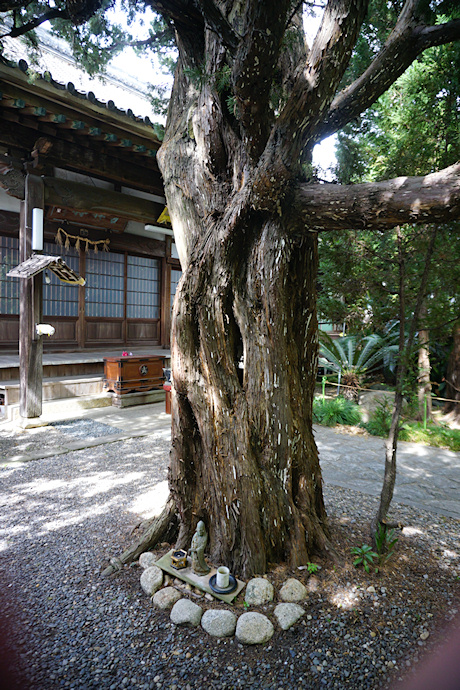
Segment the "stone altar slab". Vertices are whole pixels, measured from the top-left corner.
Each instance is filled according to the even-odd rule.
[[[174,552],[174,549],[172,549],[154,564],[172,576],[179,579],[204,592],[210,594],[214,597],[225,602],[225,603],[230,604],[242,590],[245,587],[246,583],[237,579],[237,588],[228,594],[220,594],[213,591],[209,584],[209,579],[217,573],[216,568],[211,568],[210,572],[206,575],[200,576],[194,573],[191,566],[189,557],[187,557],[188,566],[182,569],[177,569],[172,566],[171,556]]]

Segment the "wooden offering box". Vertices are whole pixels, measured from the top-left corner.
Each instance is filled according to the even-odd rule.
[[[110,357],[104,358],[104,389],[108,391],[112,391],[118,395],[122,395],[128,393],[139,392],[162,388],[164,380],[163,372],[164,362],[164,358],[160,356],[142,356],[128,355],[130,356]]]

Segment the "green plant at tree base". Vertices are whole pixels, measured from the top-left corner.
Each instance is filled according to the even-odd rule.
[[[310,562],[307,562],[307,569],[310,575],[318,571],[318,565]]]
[[[383,524],[379,524],[375,536],[376,553],[370,546],[364,544],[360,547],[355,547],[351,548],[352,554],[357,557],[353,563],[356,568],[362,564],[366,572],[370,573],[370,566],[374,567],[376,574],[379,570],[378,565],[382,565],[388,561],[394,553],[394,549],[398,539],[395,535],[395,530],[386,528]],[[378,562],[374,565],[374,559]]]
[[[393,555],[395,546],[399,539],[395,535],[395,529],[388,529],[380,523],[378,526],[375,536],[375,542],[380,564],[387,562],[391,557]]]
[[[313,404],[313,421],[326,426],[334,426],[338,424],[350,425],[355,426],[361,424],[361,411],[357,405],[348,400],[340,396],[336,398],[322,401],[322,398],[315,398]]]
[[[357,556],[353,564],[356,568],[357,567],[362,564],[364,568],[367,573],[371,572],[370,571],[370,566],[374,567],[374,558],[378,560],[379,556],[378,553],[374,552],[370,546],[364,544],[360,547],[353,547],[351,551],[353,555]],[[376,568],[376,572],[379,570]]]

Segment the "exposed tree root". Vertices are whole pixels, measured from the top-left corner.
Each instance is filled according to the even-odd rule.
[[[175,506],[174,502],[170,496],[161,514],[147,523],[142,523],[146,528],[141,537],[122,553],[121,557],[112,558],[108,567],[102,573],[103,578],[109,576],[121,570],[123,566],[139,558],[140,554],[152,548],[158,543],[162,541],[169,541],[173,539],[177,533],[178,523]]]

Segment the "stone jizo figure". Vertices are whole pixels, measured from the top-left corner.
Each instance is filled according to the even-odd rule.
[[[190,555],[192,560],[192,568],[195,574],[200,575],[204,575],[210,572],[210,569],[207,564],[204,557],[204,553],[207,543],[207,539],[208,539],[205,527],[203,521],[199,521],[191,543]]]

